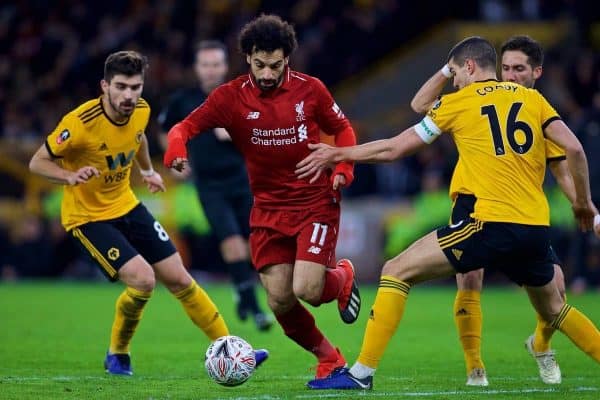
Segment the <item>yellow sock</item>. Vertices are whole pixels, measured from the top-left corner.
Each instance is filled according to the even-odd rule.
[[[533,349],[536,352],[546,352],[550,350],[550,341],[553,334],[556,330],[551,324],[547,322],[537,313],[537,322],[534,334]]]
[[[127,287],[118,298],[116,302],[116,310],[111,332],[111,340],[109,350],[110,353],[117,354],[129,353],[129,345],[141,318],[144,307],[151,296],[152,292],[145,292],[129,287]]]
[[[454,307],[454,318],[458,331],[459,339],[463,349],[466,366],[467,374],[471,373],[474,368],[485,368],[481,356],[481,343],[482,321],[482,316],[480,298],[480,292],[475,290],[458,290],[455,300]]]
[[[227,326],[222,316],[215,305],[204,290],[193,280],[191,284],[188,288],[174,294],[177,299],[179,299],[188,315],[197,326],[212,340],[214,340],[222,336],[230,335]]]
[[[552,327],[559,330],[569,337],[570,340],[579,348],[598,362],[600,362],[600,333],[595,325],[583,314],[573,307],[565,303],[559,314],[552,323]]]
[[[383,354],[388,343],[395,332],[402,317],[410,286],[410,285],[391,276],[382,276],[380,282],[374,303],[371,310],[364,337],[360,353],[357,361],[362,364],[371,368],[377,368]]]

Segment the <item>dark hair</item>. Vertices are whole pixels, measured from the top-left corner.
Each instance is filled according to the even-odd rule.
[[[104,78],[108,83],[116,75],[121,74],[129,77],[140,74],[144,77],[144,73],[148,66],[148,61],[146,57],[135,51],[119,51],[109,55],[105,61],[104,70]]]
[[[212,40],[202,40],[197,43],[196,48],[196,52],[198,52],[204,50],[221,50],[225,53],[225,58],[227,58],[228,53],[227,48],[224,43],[218,40],[214,40],[210,39]]]
[[[482,37],[473,36],[464,39],[453,47],[450,51],[447,59],[448,63],[452,59],[458,66],[463,66],[467,58],[475,61],[477,65],[484,69],[496,69],[497,56],[494,48],[491,43]]]
[[[525,35],[517,35],[512,37],[502,44],[501,53],[502,55],[506,51],[521,51],[528,57],[527,62],[533,68],[542,66],[544,59],[543,49],[539,42],[538,42],[529,36]]]
[[[288,57],[297,47],[296,33],[293,26],[276,15],[267,15],[263,15],[246,24],[242,29],[239,36],[239,48],[242,53],[246,55],[250,55],[257,51],[261,51],[272,52],[279,49],[283,49],[284,57]]]

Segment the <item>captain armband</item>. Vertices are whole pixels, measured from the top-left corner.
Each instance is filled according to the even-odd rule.
[[[429,144],[436,140],[438,136],[440,136],[442,132],[428,115],[421,120],[418,124],[414,125],[414,128],[417,134],[425,143]]]

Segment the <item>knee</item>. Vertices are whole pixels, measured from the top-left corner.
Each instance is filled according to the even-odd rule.
[[[245,261],[249,259],[249,252],[247,244],[245,240],[241,236],[237,235],[226,239],[221,243],[221,252],[223,259],[226,263],[232,263],[241,261]]]
[[[483,269],[479,269],[463,274],[457,274],[457,283],[458,289],[463,290],[469,290],[480,291],[482,290],[483,274]]]
[[[298,283],[294,282],[293,288],[293,292],[296,297],[314,306],[319,306],[322,293],[322,285],[319,285],[318,282],[313,283],[303,282]]]
[[[269,306],[275,315],[280,315],[284,314],[292,308],[297,300],[295,297],[291,296],[279,295],[280,294],[267,293],[267,301]]]
[[[181,268],[180,266],[181,272],[167,280],[165,279],[163,283],[171,293],[177,293],[190,287],[192,283],[192,278],[182,265]]]
[[[152,292],[156,285],[156,280],[153,271],[149,271],[140,274],[136,276],[135,281],[128,285],[140,291],[147,292]]]

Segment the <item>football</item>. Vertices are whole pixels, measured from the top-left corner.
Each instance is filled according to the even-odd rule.
[[[251,345],[242,338],[235,336],[224,336],[217,339],[208,347],[205,357],[205,368],[210,378],[217,383],[224,386],[236,386],[241,384],[248,380],[252,375],[255,369],[256,363],[254,351]]]

